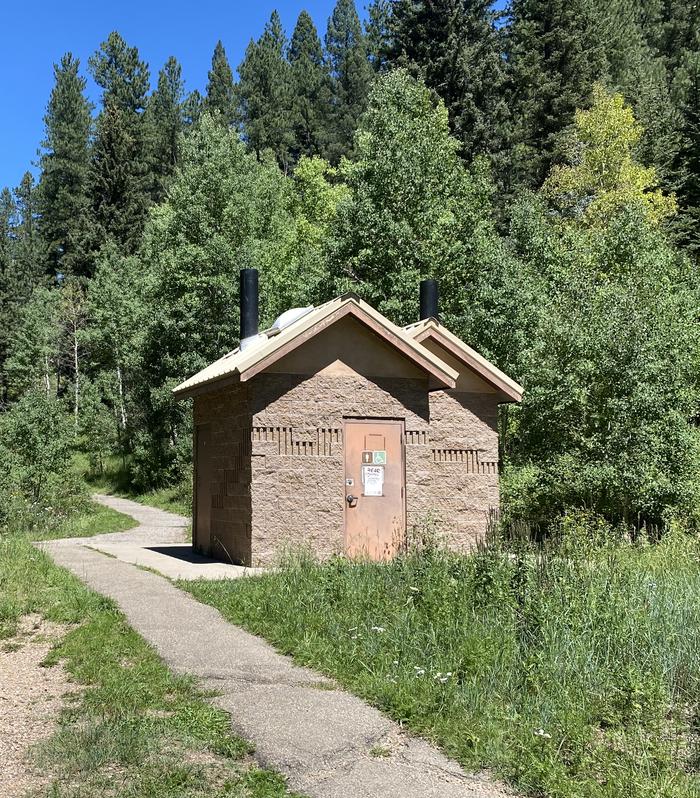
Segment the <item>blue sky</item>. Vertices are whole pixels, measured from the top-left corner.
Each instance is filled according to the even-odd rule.
[[[222,40],[233,68],[241,62],[249,38],[259,36],[273,9],[277,7],[289,36],[302,7],[312,15],[322,37],[335,0],[271,0],[260,3],[235,2],[231,0],[198,0],[186,3],[181,0],[92,0],[41,0],[37,3],[23,2],[4,2],[0,32],[0,107],[3,113],[0,128],[0,186],[16,186],[27,168],[37,159],[37,150],[43,135],[43,117],[53,82],[53,66],[67,50],[79,57],[85,74],[88,58],[112,30],[118,30],[130,45],[138,47],[142,58],[149,62],[153,86],[159,70],[169,55],[175,55],[182,65],[187,90],[204,89],[213,49],[218,39]],[[89,95],[95,103],[100,95],[90,80]],[[358,9],[362,12],[363,3],[358,0]]]

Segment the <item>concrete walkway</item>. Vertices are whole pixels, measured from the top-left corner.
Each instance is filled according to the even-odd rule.
[[[291,788],[312,798],[498,798],[513,794],[486,776],[470,775],[428,743],[406,734],[399,726],[359,699],[338,688],[334,682],[310,670],[297,666],[260,639],[225,621],[216,609],[200,603],[162,577],[107,556],[89,546],[105,539],[115,541],[115,534],[89,539],[53,541],[42,544],[56,562],[74,573],[95,590],[115,600],[135,630],[151,644],[174,672],[194,674],[206,688],[218,692],[215,702],[231,715],[233,729],[255,745],[257,762],[285,774]],[[117,498],[101,497],[103,503],[134,516],[142,526],[119,535],[119,542],[155,545],[182,541],[187,519]],[[373,756],[371,750],[388,749],[390,756]]]
[[[93,499],[120,512],[131,516],[139,522],[139,527],[123,532],[107,534],[84,538],[76,538],[54,541],[52,545],[63,547],[79,544],[107,554],[115,559],[155,571],[170,579],[206,579],[215,580],[235,578],[260,572],[264,569],[245,567],[215,560],[199,555],[193,551],[186,529],[191,522],[188,518],[141,504],[127,499],[95,493]]]

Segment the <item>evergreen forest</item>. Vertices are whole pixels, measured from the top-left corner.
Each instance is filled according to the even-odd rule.
[[[351,289],[400,325],[417,320],[418,281],[430,277],[440,280],[442,322],[525,387],[523,403],[501,408],[502,519],[544,530],[567,513],[582,511],[632,530],[700,523],[700,4],[665,0],[514,0],[501,12],[484,0],[374,0],[364,21],[352,0],[338,0],[323,32],[303,10],[289,33],[275,11],[250,41],[241,64],[230,64],[222,38],[214,49],[205,92],[188,91],[179,61],[171,56],[157,74],[117,31],[110,33],[85,64],[68,51],[54,67],[54,86],[47,100],[37,173],[0,192],[0,461],[0,527],[19,516],[30,521],[70,506],[84,490],[74,470],[78,458],[94,478],[117,469],[122,488],[136,492],[191,484],[191,407],[172,400],[171,388],[238,344],[238,271],[249,266],[260,271],[262,324],[291,307],[317,304]],[[101,90],[97,108],[86,97],[88,74]]]

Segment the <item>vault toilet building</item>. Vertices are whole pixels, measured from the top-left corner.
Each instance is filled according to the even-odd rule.
[[[337,553],[381,559],[391,556],[404,545],[408,528],[423,521],[429,514],[438,519],[451,547],[468,550],[485,531],[490,509],[498,505],[498,403],[520,401],[523,389],[437,322],[437,289],[433,280],[421,283],[421,321],[402,330],[352,293],[319,306],[288,311],[268,330],[258,333],[258,283],[256,270],[241,271],[241,345],[175,388],[176,397],[194,399],[194,547],[205,554],[249,565],[269,565],[283,546],[308,545],[321,557]]]

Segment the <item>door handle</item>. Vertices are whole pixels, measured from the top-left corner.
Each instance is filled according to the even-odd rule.
[[[347,494],[346,496],[346,500],[348,504],[350,507],[354,507],[357,503],[358,497],[351,494]]]

